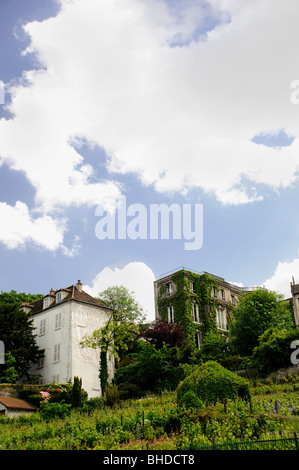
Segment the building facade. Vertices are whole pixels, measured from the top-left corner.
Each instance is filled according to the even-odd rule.
[[[33,367],[31,373],[39,377],[39,383],[49,383],[53,382],[66,383],[76,376],[82,379],[82,386],[90,398],[102,395],[99,376],[100,360],[100,350],[84,347],[80,344],[84,337],[89,335],[104,326],[112,311],[100,302],[82,290],[82,284],[79,280],[76,285],[54,291],[53,289],[41,299],[31,303],[22,304],[21,308],[27,313],[32,315],[36,338],[36,344],[44,352],[44,356],[37,365]],[[114,359],[110,358],[108,365],[109,383],[112,379],[114,374]]]
[[[299,284],[296,284],[294,278],[294,276],[290,285],[292,297],[294,313],[295,325],[298,326],[299,326]]]
[[[227,282],[222,278],[205,272],[201,273],[197,273],[184,268],[179,269],[162,277],[154,282],[155,312],[155,318],[165,321],[178,324],[182,327],[184,334],[194,341],[197,348],[200,348],[204,335],[209,332],[218,331],[223,335],[227,335],[229,323],[233,317],[233,309],[237,304],[241,295],[246,291],[250,291],[254,288],[242,288]]]

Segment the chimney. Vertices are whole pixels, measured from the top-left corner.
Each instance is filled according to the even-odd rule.
[[[81,280],[78,280],[77,284],[76,285],[77,290],[80,292],[82,292],[82,285]]]

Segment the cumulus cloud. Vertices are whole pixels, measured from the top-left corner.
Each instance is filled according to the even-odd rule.
[[[283,262],[279,262],[272,277],[271,277],[264,282],[264,286],[268,289],[278,292],[284,295],[285,298],[291,298],[290,283],[292,282],[292,278],[294,277],[295,283],[299,283],[299,278],[296,276],[299,271],[299,259],[297,258],[290,262],[285,261]]]
[[[176,8],[167,6],[163,1],[124,0],[120,3],[109,0],[60,0],[61,10],[55,17],[39,22],[28,23],[24,28],[30,39],[30,45],[25,53],[34,55],[40,64],[40,69],[24,72],[22,81],[10,89],[11,100],[7,106],[13,117],[0,120],[0,158],[16,170],[22,170],[36,190],[35,204],[45,215],[72,205],[96,205],[104,200],[112,206],[122,189],[114,179],[93,181],[93,168],[84,162],[84,157],[74,143],[77,138],[105,150],[107,156],[106,167],[111,172],[122,174],[136,173],[144,185],[153,185],[158,192],[178,191],[184,194],[190,189],[199,188],[225,204],[242,204],[262,199],[264,187],[276,190],[291,185],[298,176],[298,108],[290,102],[290,84],[297,76],[296,56],[299,37],[297,22],[299,7],[298,0],[289,0],[287,6],[278,0],[255,0],[241,4],[235,0],[210,0],[199,5],[196,1],[175,2]],[[252,142],[256,135],[277,133],[282,130],[294,139],[288,147],[274,148]]]
[[[28,208],[24,203],[17,201],[14,207],[0,201],[0,219],[2,220],[0,234],[0,241],[9,249],[22,248],[28,242],[34,243],[41,247],[50,251],[54,251],[63,246],[63,235],[66,229],[66,224],[64,220],[58,221],[47,215],[35,218],[32,218]]]
[[[122,285],[127,288],[130,292],[134,292],[134,296],[137,301],[143,308],[147,321],[154,321],[155,317],[154,304],[154,295],[153,284],[155,277],[151,269],[145,264],[141,262],[132,262],[121,268],[114,268],[106,267],[100,272],[96,276],[93,280],[91,286],[86,285],[82,288],[91,295],[98,296],[100,292],[110,287],[118,285],[118,286]]]

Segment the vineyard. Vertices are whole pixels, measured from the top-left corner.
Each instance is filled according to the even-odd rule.
[[[277,381],[267,380],[251,383],[251,401],[247,402],[241,399],[228,400],[224,403],[219,402],[199,409],[181,409],[177,407],[176,392],[166,391],[158,395],[149,395],[141,399],[131,400],[123,400],[109,406],[100,400],[98,407],[84,406],[78,409],[70,409],[66,407],[61,417],[57,416],[53,417],[40,412],[30,416],[22,416],[17,418],[1,417],[0,422],[1,441],[0,450],[143,450],[177,450],[225,445],[225,443],[263,441],[285,439],[286,444],[284,448],[288,448],[286,439],[294,436],[299,430],[299,378],[292,377]]]

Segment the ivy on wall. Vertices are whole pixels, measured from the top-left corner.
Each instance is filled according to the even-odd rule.
[[[163,321],[168,321],[168,307],[173,305],[174,313],[174,319],[182,328],[186,337],[190,339],[194,343],[196,331],[200,331],[203,338],[208,333],[212,332],[217,333],[217,319],[216,306],[222,303],[212,297],[212,287],[217,286],[213,277],[206,273],[201,275],[186,270],[182,270],[175,273],[171,276],[171,280],[176,286],[176,291],[170,296],[166,296],[166,283],[161,286],[158,294],[157,303],[159,314]],[[198,314],[200,319],[200,323],[194,323],[193,318],[193,304],[198,304]],[[232,318],[232,314],[233,308],[226,304],[227,318],[228,325]],[[194,287],[192,291],[191,286],[192,281]]]

